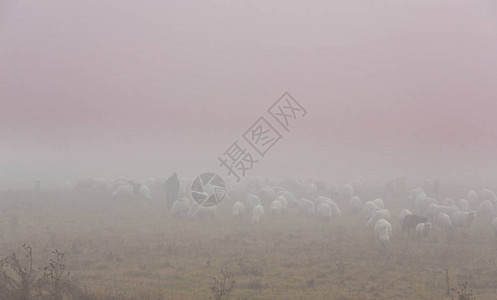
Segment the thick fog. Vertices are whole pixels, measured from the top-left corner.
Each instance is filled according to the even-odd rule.
[[[44,300],[285,299],[492,299],[496,298],[497,191],[497,5],[495,1],[124,1],[0,0],[0,299]]]
[[[217,169],[217,157],[287,90],[308,110],[308,116],[297,124],[252,173],[281,175],[300,173],[334,177],[338,173],[345,178],[360,175],[371,177],[401,175],[422,177],[429,173],[436,177],[484,179],[495,172],[496,165],[492,155],[496,151],[497,37],[496,5],[491,1],[434,1],[356,3],[351,1],[198,2],[128,1],[112,2],[90,1],[78,2],[49,0],[40,2],[2,1],[0,18],[1,185],[21,184],[40,179],[50,182],[86,175],[104,177],[127,176],[157,176],[173,170],[194,175],[200,171]]]

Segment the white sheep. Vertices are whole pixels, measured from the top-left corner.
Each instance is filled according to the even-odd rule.
[[[469,228],[476,217],[476,212],[474,211],[466,212],[460,211],[456,211],[451,217],[452,225],[453,223],[454,228],[460,228],[469,229]]]
[[[369,219],[374,212],[380,209],[373,201],[366,201],[364,205],[363,210],[367,218]]]
[[[328,201],[332,201],[332,199],[328,197],[322,196],[318,196],[314,201],[315,205],[318,205],[322,203],[323,202]]]
[[[274,216],[280,215],[283,211],[283,207],[282,203],[278,200],[275,200],[271,202],[270,207],[271,214]]]
[[[277,197],[279,196],[283,196],[287,201],[288,202],[288,206],[295,207],[297,203],[297,200],[294,195],[290,192],[285,190],[282,190],[277,193]]]
[[[382,246],[386,246],[389,244],[391,235],[392,233],[392,227],[388,220],[382,219],[380,219],[375,222],[374,227],[374,232],[376,237]]]
[[[382,209],[375,211],[369,219],[366,224],[367,226],[367,228],[372,228],[378,220],[383,219],[387,220],[391,220],[391,214],[389,210],[387,209]]]
[[[492,215],[493,205],[491,201],[489,200],[483,200],[485,201],[481,202],[478,208],[477,213],[478,217],[489,217],[489,219]]]
[[[171,208],[170,213],[173,218],[184,218],[188,216],[188,212],[190,208],[191,204],[191,203],[190,199],[183,197],[174,201],[174,202]]]
[[[139,187],[138,196],[142,199],[147,200],[151,200],[151,193],[149,187],[143,184]]]
[[[342,189],[342,193],[345,198],[346,199],[350,199],[353,195],[354,197],[354,189],[352,185],[350,184],[345,184]]]
[[[265,186],[260,189],[259,194],[260,199],[262,202],[263,203],[271,203],[276,198],[276,194],[275,190],[271,187],[267,186]]]
[[[460,199],[457,204],[457,206],[458,206],[460,210],[465,211],[469,211],[471,208],[470,203],[465,199]]]
[[[419,187],[417,188],[412,189],[407,199],[408,204],[412,206],[416,203],[415,202],[420,196],[421,194],[421,197],[427,197],[423,189],[424,188]]]
[[[478,195],[480,200],[484,201],[485,200],[490,200],[493,204],[497,204],[497,197],[494,191],[493,191],[489,189],[484,189],[480,191],[479,195]]]
[[[317,207],[317,216],[319,221],[329,223],[332,218],[333,213],[332,210],[331,206],[326,202],[321,202]]]
[[[437,227],[444,231],[450,231],[452,227],[452,223],[450,218],[446,213],[440,212],[436,219],[436,223],[435,223]]]
[[[342,216],[342,212],[339,208],[335,201],[329,199],[323,202],[326,203],[331,207],[332,211],[332,215],[335,217],[340,217]]]
[[[297,204],[298,208],[299,214],[303,215],[307,217],[311,217],[314,216],[315,212],[315,203],[312,201],[308,199],[300,199]]]
[[[434,198],[426,197],[426,195],[422,194],[420,194],[416,200],[414,206],[414,210],[417,214],[424,215],[428,213],[430,208],[430,205],[435,204],[433,205],[438,205],[438,201]]]
[[[279,195],[281,196],[277,196],[276,199],[278,201],[282,204],[282,211],[284,211],[288,208],[288,204],[289,205],[287,200],[286,197]]]
[[[432,226],[430,222],[425,222],[427,223],[421,223],[417,224],[415,229],[416,231],[416,236],[420,239],[428,237],[429,234],[431,230]]]
[[[384,204],[382,199],[378,198],[374,200],[373,203],[375,203],[375,204],[378,208],[382,209],[384,208]]]
[[[477,191],[471,190],[467,192],[466,198],[472,206],[475,206],[478,201],[478,196],[476,192]]]
[[[127,185],[122,185],[116,188],[117,189],[113,192],[111,196],[112,200],[127,201],[131,201],[135,198],[134,189],[132,185],[126,184]]]
[[[428,215],[431,221],[437,220],[436,219],[436,218],[441,212],[445,213],[451,217],[455,212],[459,211],[459,208],[455,207],[444,206],[433,203],[429,205],[428,210]]]
[[[234,220],[237,220],[242,219],[245,211],[245,207],[243,203],[240,201],[236,201],[238,202],[235,202],[232,208],[232,216]]]
[[[363,204],[360,198],[356,196],[353,196],[350,200],[350,211],[353,213],[360,213],[363,209]]]
[[[456,205],[455,201],[451,198],[450,197],[446,197],[442,202],[442,203],[444,206],[455,207]]]
[[[403,224],[404,220],[404,218],[408,215],[412,215],[412,212],[408,209],[402,209],[400,213],[399,214],[399,220],[400,224]]]
[[[252,223],[258,224],[261,223],[264,216],[264,209],[262,205],[256,205],[254,209],[253,208],[252,219]]]
[[[308,185],[307,185],[304,192],[306,197],[307,197],[310,199],[315,199],[318,194],[318,189],[316,185],[317,184],[312,183]]]

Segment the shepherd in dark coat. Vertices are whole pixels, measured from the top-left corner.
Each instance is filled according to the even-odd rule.
[[[171,208],[175,200],[178,198],[180,190],[180,182],[177,176],[176,172],[174,172],[171,177],[168,178],[165,183],[164,186],[165,191],[166,195],[166,199],[168,207]]]

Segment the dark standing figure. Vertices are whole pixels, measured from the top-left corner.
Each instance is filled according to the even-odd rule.
[[[166,181],[164,185],[164,187],[166,194],[166,199],[169,210],[171,208],[174,202],[178,197],[180,189],[180,182],[177,176],[176,172],[174,172],[171,177],[169,177]]]

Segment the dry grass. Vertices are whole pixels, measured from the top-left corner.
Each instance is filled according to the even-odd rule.
[[[35,266],[48,262],[54,248],[65,253],[65,267],[82,287],[94,292],[99,299],[214,299],[210,290],[213,276],[218,276],[221,270],[233,273],[236,283],[230,299],[448,299],[445,269],[449,269],[449,287],[457,289],[465,281],[477,299],[497,299],[497,242],[491,236],[489,220],[477,220],[467,235],[460,232],[451,237],[437,231],[424,242],[401,235],[397,219],[393,220],[394,232],[390,247],[386,252],[374,242],[371,234],[367,232],[363,218],[358,216],[346,216],[327,224],[299,217],[292,209],[279,219],[266,218],[262,224],[254,225],[247,221],[233,222],[229,214],[230,206],[228,201],[222,203],[218,217],[214,220],[172,220],[161,203],[136,204],[115,204],[105,196],[77,195],[70,191],[59,190],[46,192],[38,196],[25,192],[2,192],[0,200],[0,208],[3,213],[0,219],[0,257],[5,257],[26,243],[32,246]],[[385,204],[396,213],[403,206],[387,200]]]

